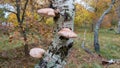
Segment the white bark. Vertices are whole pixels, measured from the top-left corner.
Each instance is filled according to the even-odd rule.
[[[95,8],[94,8],[87,3],[83,0],[75,0],[75,3],[79,4],[85,8],[87,10],[91,12],[94,12],[95,10]]]
[[[65,61],[69,51],[73,44],[73,40],[69,38],[65,38],[61,36],[58,35],[58,31],[59,31],[63,28],[68,28],[72,30],[73,30],[74,18],[75,11],[74,4],[74,0],[53,0],[52,3],[53,3],[53,7],[60,10],[60,14],[57,15],[54,19],[55,23],[54,32],[54,37],[53,41],[50,46],[48,50],[45,55],[45,57],[41,61],[39,65],[39,68],[64,68],[64,66],[66,63],[66,61]]]

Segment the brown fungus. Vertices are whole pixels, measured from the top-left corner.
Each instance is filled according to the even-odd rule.
[[[58,35],[62,36],[66,38],[76,38],[77,36],[77,34],[73,32],[73,31],[68,28],[65,28],[61,29],[58,33]]]
[[[40,48],[32,48],[29,53],[30,55],[31,56],[35,58],[42,58],[45,53],[45,50]]]

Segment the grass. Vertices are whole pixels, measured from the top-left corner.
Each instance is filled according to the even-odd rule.
[[[103,29],[99,31],[100,35],[99,33],[99,40],[101,51],[101,55],[102,55],[109,59],[116,58],[120,58],[120,52],[119,54],[120,50],[120,41],[119,43],[120,39],[120,35],[119,34],[115,34],[114,31],[110,31],[106,29]],[[92,50],[93,51],[94,50],[93,45],[93,40],[94,40],[93,36],[93,32],[88,32],[86,35],[86,46]],[[83,33],[85,32],[80,32],[78,35],[78,37],[81,39],[77,40],[79,39],[75,39],[76,45],[78,46],[74,46],[77,48],[80,47],[81,41],[83,40],[83,36],[84,34]]]
[[[77,65],[78,67],[76,68],[101,68],[105,67],[101,64],[101,60],[102,60],[106,59],[104,60],[116,59],[120,59],[120,41],[119,43],[120,39],[120,35],[115,33],[114,31],[110,31],[107,29],[103,29],[99,30],[99,37],[100,49],[101,47],[100,52],[100,54],[102,57],[103,58],[99,57],[92,57],[85,52],[84,51],[81,47],[81,42],[82,44],[84,34],[84,30],[83,29],[77,30],[76,33],[78,33],[78,37],[79,38],[75,39],[75,46],[73,47],[76,51],[77,49],[77,52],[75,54],[78,56],[73,58],[76,58],[78,61],[78,65]],[[94,33],[87,30],[86,39],[85,43],[86,42],[85,46],[90,49],[93,53],[95,53],[93,45],[93,40],[94,40],[93,36],[94,38]],[[120,65],[116,65],[115,64],[116,68],[120,68]],[[110,68],[114,68],[114,65],[110,65]],[[68,65],[72,65],[70,64],[72,63],[68,64]],[[71,68],[73,67],[68,67]],[[74,61],[73,59],[72,61]]]
[[[106,29],[103,29],[99,30],[99,41],[101,50],[100,55],[103,57],[100,57],[95,53],[93,45],[93,32],[91,32],[88,30],[87,29],[86,39],[85,43],[86,42],[85,46],[91,50],[95,55],[95,57],[92,56],[88,54],[81,48],[81,44],[83,40],[84,30],[82,29],[78,30],[77,28],[76,33],[78,34],[78,38],[74,39],[75,41],[74,45],[72,49],[68,58],[68,61],[66,66],[64,67],[67,68],[102,68],[106,67],[101,64],[101,60],[106,59],[106,60],[115,59],[120,59],[120,35],[114,33],[114,31],[110,31]],[[7,51],[6,54],[7,52],[7,57],[11,57],[6,61],[2,60],[3,61],[5,62],[1,64],[0,63],[0,68],[5,68],[4,65],[9,66],[12,62],[11,68],[14,67],[15,64],[17,68],[20,68],[19,66],[22,65],[24,66],[22,67],[21,68],[33,68],[33,67],[38,61],[38,59],[34,59],[30,57],[28,58],[29,57],[24,57],[21,49],[23,44],[23,42],[19,39],[14,40],[11,42],[9,42],[9,40],[8,36],[1,35],[0,40],[0,52],[1,52],[0,54],[5,51]],[[110,65],[109,68],[115,68],[113,67],[119,68],[120,66],[120,65],[118,65],[112,64],[114,65]],[[16,54],[14,52],[16,51]],[[20,62],[15,62],[18,61]],[[45,40],[44,42],[46,42]],[[19,50],[17,51],[15,50]],[[1,59],[0,61],[1,62]],[[20,60],[22,61],[19,61]]]
[[[0,40],[0,51],[5,50],[13,49],[17,47],[21,47],[22,45],[22,41],[20,40],[15,40],[11,42],[9,42],[9,37],[4,35],[1,35]]]

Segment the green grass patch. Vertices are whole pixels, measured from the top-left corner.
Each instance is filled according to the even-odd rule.
[[[78,67],[80,68],[104,68],[102,66],[97,63],[83,63],[83,64]]]
[[[24,43],[20,40],[15,39],[17,40],[11,40],[13,41],[9,42],[9,37],[5,35],[1,35],[0,40],[0,51],[6,50],[13,49],[17,47],[21,47],[23,44]]]
[[[81,47],[81,44],[83,40],[84,34],[84,29],[79,29],[75,32],[78,34],[78,38],[74,39],[74,43],[72,55],[73,55],[72,58],[76,58],[75,59],[71,59],[71,58],[67,60],[72,60],[68,62],[67,67],[68,68],[103,68],[103,67],[100,63],[100,62],[96,60],[97,58],[94,60],[90,60],[90,58],[95,59],[91,57],[90,56],[90,55],[85,52]],[[102,57],[104,57],[106,59],[120,59],[120,35],[116,34],[114,31],[110,31],[107,29],[100,29],[99,32],[99,40],[101,51],[100,53]],[[18,39],[14,40],[11,42],[9,42],[9,37],[4,35],[1,35],[0,40],[0,52],[4,51],[4,50],[8,51],[7,50],[18,48],[22,46],[23,45],[23,41],[22,41]],[[95,53],[93,43],[94,37],[94,33],[89,31],[89,29],[87,29],[86,39],[85,44],[86,47],[90,49],[93,53]],[[34,40],[31,40],[31,42],[34,42]],[[14,54],[10,53],[11,56]],[[75,61],[72,61],[73,60]]]

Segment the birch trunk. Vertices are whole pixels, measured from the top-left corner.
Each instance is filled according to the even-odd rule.
[[[46,53],[44,58],[40,61],[38,68],[64,68],[64,66],[66,63],[66,58],[68,55],[70,49],[73,45],[73,40],[70,38],[65,38],[61,36],[58,35],[58,31],[59,31],[63,28],[68,28],[72,30],[73,30],[74,24],[73,26],[74,22],[74,17],[75,13],[74,0],[52,0],[52,4],[55,9],[59,9],[60,11],[60,13],[54,17],[54,19],[55,25],[53,35],[54,33],[54,37],[53,41],[49,47],[49,48]]]

